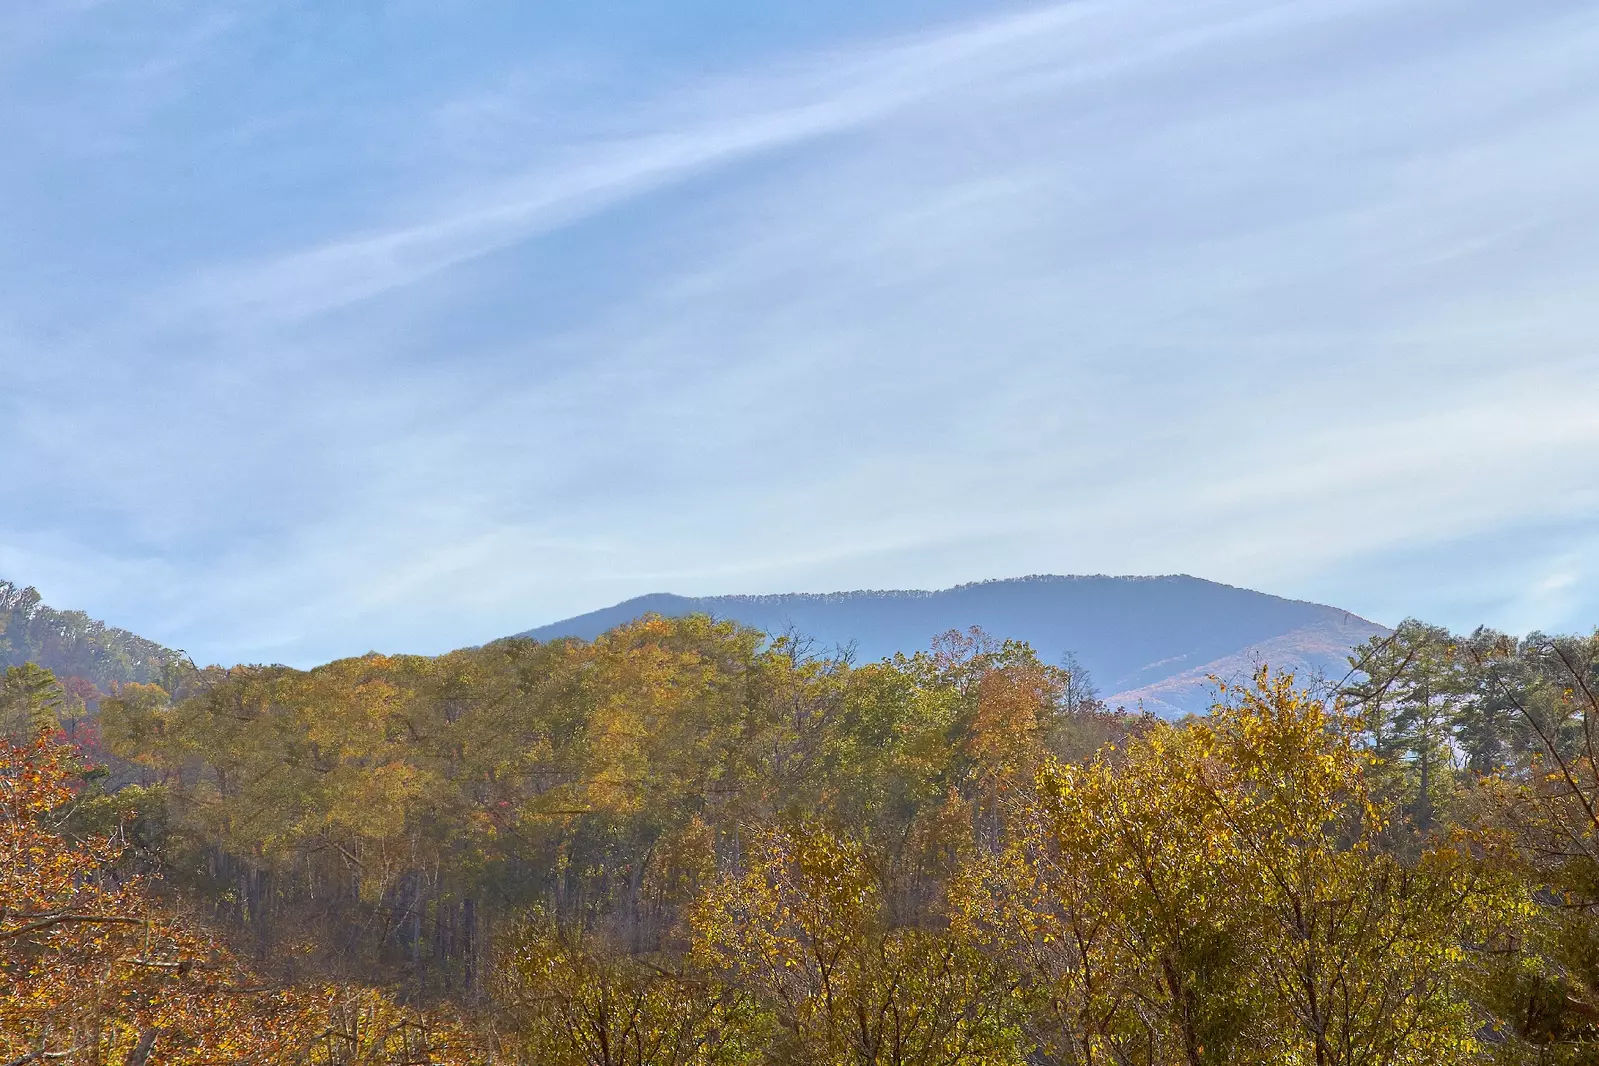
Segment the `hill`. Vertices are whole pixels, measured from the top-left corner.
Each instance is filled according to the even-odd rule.
[[[32,662],[47,668],[64,680],[76,678],[91,682],[102,691],[109,691],[117,683],[160,681],[166,664],[175,660],[179,654],[159,644],[89,617],[85,612],[59,610],[46,606],[37,590],[0,580],[0,668]]]
[[[607,608],[519,633],[543,641],[567,636],[588,639],[649,612],[674,617],[698,612],[731,619],[773,633],[795,631],[828,646],[852,646],[860,659],[873,659],[923,648],[941,631],[978,626],[996,636],[1027,640],[1048,660],[1070,654],[1086,667],[1111,706],[1144,707],[1167,718],[1204,710],[1212,700],[1211,673],[1228,680],[1247,676],[1258,661],[1309,675],[1343,676],[1349,649],[1386,628],[1331,606],[1289,599],[1183,575],[1136,577],[1041,575],[968,584],[937,591],[911,590],[745,596],[687,597],[664,593],[641,596]]]

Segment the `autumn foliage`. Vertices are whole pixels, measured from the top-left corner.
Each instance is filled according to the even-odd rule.
[[[920,654],[866,664],[702,617],[642,620],[589,642],[511,640],[435,658],[366,656],[303,672],[275,666],[200,670],[98,694],[79,724],[104,747],[104,768],[42,733],[3,747],[5,870],[0,908],[0,1063],[496,1063],[562,1066],[888,1066],[1583,1063],[1599,1057],[1599,639],[1464,637],[1412,623],[1356,652],[1349,678],[1315,687],[1263,670],[1248,684],[1223,689],[1212,713],[1174,724],[1098,704],[1076,665],[1051,666],[1024,644],[953,632]],[[8,722],[39,726],[65,698],[44,672],[14,677]]]
[[[70,840],[62,823],[70,815],[81,771],[70,748],[43,732],[27,745],[0,741],[0,1052],[8,1062],[126,1063],[241,1063],[372,1064],[468,1061],[464,1039],[421,1014],[401,1010],[373,990],[281,987],[265,981],[238,962],[224,946],[157,901],[144,881],[118,870],[125,844],[115,833]]]

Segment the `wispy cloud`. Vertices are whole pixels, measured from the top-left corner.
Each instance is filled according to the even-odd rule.
[[[69,306],[94,264],[35,237],[65,267],[44,282],[17,269],[0,308],[0,366],[18,418],[0,428],[23,503],[0,515],[0,564],[56,582],[50,592],[213,658],[311,659],[375,646],[427,650],[488,637],[650,589],[707,592],[936,584],[1028,571],[1188,571],[1390,615],[1393,559],[1437,580],[1403,584],[1415,612],[1458,623],[1599,606],[1598,578],[1570,564],[1583,520],[1599,513],[1595,424],[1575,397],[1599,365],[1599,256],[1582,236],[1599,226],[1596,21],[1584,3],[1427,5],[1418,0],[1079,0],[691,79],[601,86],[576,106],[513,65],[473,81],[405,82],[371,112],[339,112],[358,142],[233,139],[226,166],[182,172],[173,130],[138,130],[150,170],[202,204],[235,204],[243,220],[210,215],[221,236],[183,225],[146,270],[92,277],[109,299],[42,324],[24,303]],[[1529,567],[1463,564],[1479,547],[1530,527],[1550,530]],[[221,118],[274,124],[269,109]]]
[[[884,119],[915,101],[1017,68],[1022,59],[1038,64],[1038,42],[1079,20],[1081,0],[868,52],[846,52],[787,68],[779,76],[724,78],[685,94],[684,101],[660,110],[677,113],[682,125],[604,143],[564,147],[561,166],[541,166],[470,192],[468,199],[427,218],[378,232],[350,236],[186,282],[176,295],[182,313],[205,309],[227,316],[240,314],[292,320],[330,310],[394,289],[696,173]],[[682,116],[685,105],[702,113]],[[1032,45],[1020,56],[1018,45]]]
[[[1228,0],[1194,4],[1151,4],[1141,13],[1099,0],[1072,0],[881,46],[849,49],[779,65],[777,70],[719,76],[642,106],[629,124],[653,128],[622,137],[544,146],[557,160],[491,179],[425,216],[376,231],[353,234],[260,261],[223,267],[161,295],[183,314],[204,310],[260,322],[301,319],[387,292],[665,186],[753,157],[888,120],[899,113],[962,93],[979,94],[996,105],[1032,93],[1111,79],[1193,49],[1299,24],[1315,24],[1332,5],[1313,0],[1296,14],[1269,0]],[[517,103],[515,91],[487,111],[503,113]],[[476,99],[465,121],[484,111],[484,100]]]

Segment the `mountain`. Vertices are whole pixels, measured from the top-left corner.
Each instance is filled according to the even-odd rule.
[[[62,611],[46,606],[37,590],[0,580],[0,668],[32,662],[49,669],[64,681],[75,678],[93,683],[100,691],[109,691],[116,683],[160,681],[166,664],[177,659],[178,653],[125,630],[106,625],[80,611]]]
[[[866,591],[820,594],[694,597],[655,593],[518,634],[544,640],[566,637],[589,638],[650,612],[673,617],[697,612],[732,619],[770,633],[795,632],[815,639],[822,647],[851,646],[862,661],[925,648],[942,631],[978,626],[995,636],[1027,640],[1049,661],[1071,653],[1088,671],[1108,703],[1174,717],[1205,710],[1215,697],[1210,675],[1242,682],[1262,662],[1305,678],[1344,676],[1348,649],[1387,629],[1334,607],[1278,597],[1186,576],[1126,577],[1044,575],[963,585],[940,591]],[[157,681],[180,653],[77,612],[46,607],[36,590],[0,580],[0,667],[33,660],[65,679],[80,678],[107,692],[116,683]]]
[[[1090,673],[1111,706],[1143,707],[1167,717],[1206,710],[1215,695],[1210,673],[1229,681],[1246,679],[1259,661],[1308,677],[1343,677],[1350,648],[1388,629],[1338,608],[1279,597],[1187,576],[1132,577],[1041,575],[968,584],[938,591],[863,591],[821,594],[689,597],[658,592],[518,634],[544,641],[568,636],[587,639],[650,612],[672,617],[702,612],[774,633],[795,631],[828,646],[853,646],[859,659],[870,660],[927,647],[933,635],[977,625],[994,636],[1027,640],[1048,660],[1071,653]]]

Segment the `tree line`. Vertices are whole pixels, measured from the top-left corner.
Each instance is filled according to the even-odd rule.
[[[125,682],[168,683],[183,655],[123,629],[106,625],[80,611],[61,611],[44,604],[37,590],[0,579],[0,668],[32,664],[51,671],[77,699],[93,703],[99,694]]]
[[[587,642],[513,639],[433,658],[366,656],[303,672],[282,667],[189,670],[115,687],[75,746],[50,733],[64,699],[41,673],[7,673],[8,796],[38,793],[7,822],[19,840],[0,906],[0,1061],[116,1061],[497,1062],[613,1066],[1317,1063],[1586,1063],[1599,1051],[1599,759],[1599,639],[1460,635],[1412,622],[1356,651],[1348,680],[1310,690],[1264,669],[1205,716],[1172,723],[1099,705],[1081,669],[1046,663],[1026,644],[951,632],[924,652],[869,664],[701,616],[644,619]],[[210,1022],[234,1001],[253,1045]],[[70,878],[44,859],[47,838],[75,850]]]

